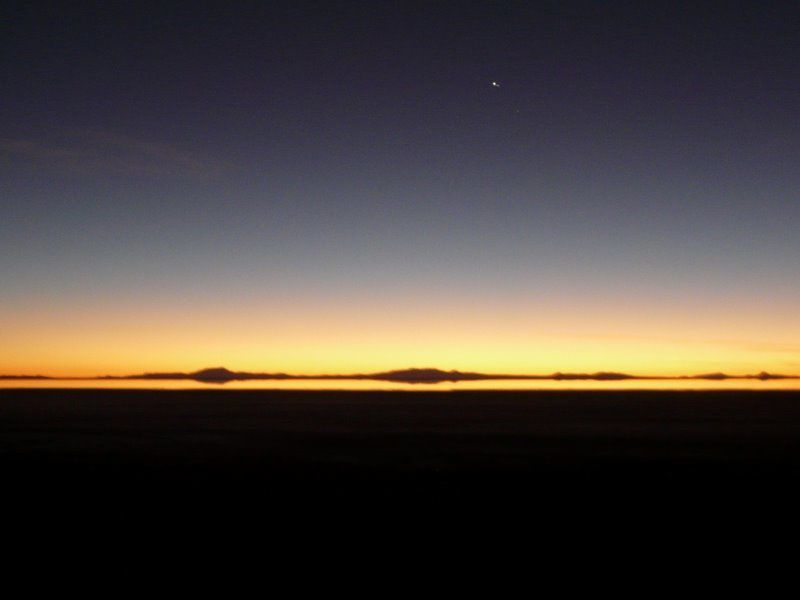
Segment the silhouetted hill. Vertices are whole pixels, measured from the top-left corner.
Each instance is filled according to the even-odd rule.
[[[397,370],[373,374],[366,377],[371,379],[413,383],[434,383],[448,381],[478,380],[490,378],[490,376],[477,373],[466,372],[462,372],[454,370],[450,371],[445,371],[433,368],[412,368],[403,370]]]
[[[0,380],[56,380],[60,379],[91,380],[190,380],[213,384],[222,384],[233,381],[262,380],[367,380],[400,382],[412,384],[469,381],[508,380],[546,380],[565,381],[582,380],[605,381],[640,380],[743,380],[800,379],[799,375],[787,375],[773,374],[763,371],[757,374],[741,375],[731,375],[721,372],[693,375],[669,376],[642,376],[617,372],[571,373],[556,372],[550,375],[498,374],[487,374],[475,372],[449,371],[433,368],[413,368],[366,374],[341,374],[311,375],[276,373],[257,373],[232,371],[224,367],[211,367],[188,373],[184,372],[147,373],[123,376],[69,377],[57,378],[41,375],[0,375]]]
[[[731,377],[725,373],[717,372],[713,373],[703,374],[697,375],[691,378],[697,379],[714,380],[725,380]]]
[[[235,373],[223,367],[215,367],[200,370],[190,374],[191,378],[199,381],[218,382],[232,381],[233,380],[250,378],[251,374],[245,373]]]
[[[231,381],[258,380],[275,379],[284,379],[293,377],[282,373],[259,373],[235,372],[223,367],[214,367],[203,369],[189,373],[182,372],[152,373],[148,373],[124,376],[103,376],[95,379],[130,380],[192,380],[209,383],[225,383]]]
[[[766,381],[772,379],[785,379],[790,378],[790,376],[779,374],[772,374],[768,372],[763,371],[756,375],[750,376],[752,378],[758,379]]]
[[[637,379],[637,377],[632,375],[622,373],[610,372],[597,372],[592,374],[580,373],[565,373],[557,372],[552,375],[552,379],[557,380],[590,380],[611,381],[618,380]]]
[[[717,380],[740,379],[758,379],[763,381],[777,379],[783,379],[796,378],[796,376],[777,374],[773,374],[763,371],[757,374],[745,375],[732,375],[721,372],[717,372],[697,375],[680,377],[680,379],[694,379]]]

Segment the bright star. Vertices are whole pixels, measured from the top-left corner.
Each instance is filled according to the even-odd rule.
[[[498,82],[494,81],[491,82],[492,87],[500,87],[500,84]]]

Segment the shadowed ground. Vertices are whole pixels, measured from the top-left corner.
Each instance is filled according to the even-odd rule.
[[[755,554],[776,546],[772,537],[787,539],[796,519],[800,470],[800,392],[330,392],[260,391],[0,390],[0,496],[7,546],[38,564],[43,552],[55,550],[57,561],[71,559],[89,565],[81,548],[88,539],[95,555],[119,567],[124,552],[161,561],[168,570],[185,557],[210,557],[209,572],[216,572],[225,556],[238,566],[251,559],[260,574],[267,551],[310,570],[313,556],[323,565],[337,558],[350,565],[365,559],[403,573],[425,564],[436,571],[445,558],[478,559],[480,572],[492,558],[528,573],[535,550],[560,567],[608,562],[612,575],[619,564],[670,565],[677,557],[706,569],[708,556]],[[459,576],[471,581],[471,569]]]
[[[681,501],[704,498],[785,497],[800,478],[800,392],[468,392],[458,393],[236,391],[16,390],[0,390],[0,464],[9,498],[62,496],[63,500],[95,500],[99,497],[146,501],[189,497],[193,502],[350,503],[405,501],[480,503],[603,503],[635,498]]]

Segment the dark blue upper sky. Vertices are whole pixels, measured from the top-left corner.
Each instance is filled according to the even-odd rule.
[[[5,2],[0,15],[0,273],[4,282],[1,299],[13,307],[44,297],[77,298],[89,293],[118,298],[144,286],[155,295],[232,295],[267,289],[291,297],[325,297],[384,289],[412,294],[439,289],[512,298],[546,289],[556,296],[582,293],[601,297],[622,286],[645,302],[674,293],[712,302],[751,295],[755,289],[787,301],[800,298],[800,197],[800,97],[798,86],[800,13],[794,3],[488,2],[369,2],[110,3]]]

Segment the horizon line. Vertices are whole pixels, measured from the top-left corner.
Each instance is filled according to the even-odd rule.
[[[64,376],[0,374],[0,380],[60,380],[91,381],[116,380],[190,380],[209,383],[225,383],[233,381],[260,380],[362,380],[389,381],[403,383],[432,383],[489,380],[548,380],[552,381],[567,380],[617,381],[626,380],[653,381],[662,380],[751,380],[800,379],[799,374],[780,374],[765,372],[735,375],[723,372],[717,372],[688,375],[637,375],[621,372],[608,371],[586,372],[555,372],[547,374],[499,374],[431,368],[411,368],[369,373],[335,374],[320,374],[316,375],[238,371],[232,371],[224,367],[212,367],[189,372],[148,372],[124,375]]]

